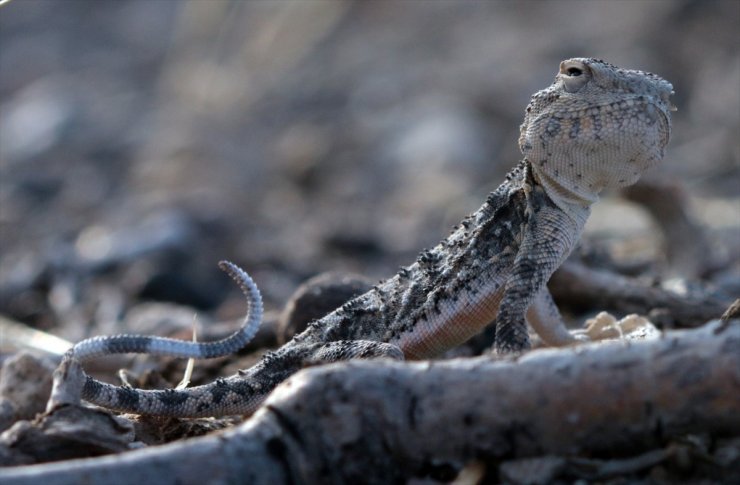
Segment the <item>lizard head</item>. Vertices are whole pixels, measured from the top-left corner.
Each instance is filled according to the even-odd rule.
[[[643,172],[657,164],[663,157],[671,129],[670,112],[676,110],[670,100],[673,90],[672,85],[657,75],[643,71],[623,69],[600,60],[589,58],[574,58],[562,62],[553,85],[534,94],[527,108],[519,141],[520,149],[530,163],[536,176],[556,203],[564,201],[587,205],[598,199],[598,193],[605,188],[623,187],[635,183]]]

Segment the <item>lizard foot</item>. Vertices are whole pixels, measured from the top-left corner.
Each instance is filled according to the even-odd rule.
[[[650,321],[643,317],[633,314],[627,316],[619,320],[607,312],[601,312],[595,317],[586,321],[586,328],[578,335],[582,338],[584,337],[591,341],[608,340],[646,340],[659,338],[660,332]]]

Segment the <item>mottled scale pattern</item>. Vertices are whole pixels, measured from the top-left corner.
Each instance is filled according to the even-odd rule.
[[[98,405],[117,410],[144,414],[178,416],[207,416],[214,407],[228,414],[239,414],[244,408],[244,401],[249,401],[248,396],[258,394],[259,387],[244,386],[249,383],[241,379],[220,380],[210,385],[191,388],[184,391],[175,390],[149,391],[134,389],[125,386],[119,387],[98,381],[89,376],[85,376],[86,380],[82,389],[82,399]],[[263,311],[262,299],[258,287],[247,273],[232,263],[223,260],[218,265],[237,282],[247,298],[248,312],[240,329],[231,335],[219,341],[199,343],[153,336],[119,335],[96,337],[79,342],[65,355],[65,359],[87,360],[101,356],[119,353],[138,353],[186,358],[203,359],[229,355],[240,349],[254,337],[262,321]],[[228,386],[233,392],[224,392],[224,385]],[[234,408],[234,402],[240,403]]]
[[[230,262],[224,261],[218,263],[221,269],[231,276],[240,286],[247,298],[248,306],[248,312],[243,324],[238,331],[226,338],[215,342],[192,342],[161,337],[133,335],[119,335],[95,337],[82,341],[75,345],[71,351],[73,357],[81,361],[110,354],[129,353],[135,353],[197,359],[213,358],[232,354],[246,345],[255,335],[261,323],[263,312],[262,299],[258,288],[250,276],[242,269]]]
[[[553,85],[533,95],[521,126],[519,144],[524,158],[476,212],[467,217],[436,247],[421,252],[414,263],[400,269],[396,275],[311,324],[306,330],[251,368],[205,386],[182,390],[145,391],[112,386],[87,378],[82,398],[108,408],[135,413],[185,417],[250,414],[279,383],[305,366],[357,358],[422,359],[432,357],[460,344],[490,325],[495,329],[495,352],[516,352],[528,348],[527,317],[546,343],[563,346],[576,341],[566,330],[545,284],[577,243],[591,208],[602,190],[630,185],[662,159],[671,132],[672,85],[657,75],[642,71],[622,69],[596,58],[574,58],[562,62]],[[79,343],[66,357],[80,359],[120,352],[137,352],[200,358],[226,354],[244,344],[255,333],[262,312],[259,294],[248,275],[229,263],[224,268],[242,285],[251,307],[243,329],[225,341],[198,344],[141,336],[104,337]]]

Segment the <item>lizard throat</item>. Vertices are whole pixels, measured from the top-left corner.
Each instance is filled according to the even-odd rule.
[[[535,181],[543,187],[547,195],[557,206],[574,220],[581,229],[584,226],[590,214],[590,206],[599,200],[599,191],[591,191],[581,187],[576,187],[570,188],[563,185],[558,178],[551,176],[548,172],[534,169],[533,173]]]

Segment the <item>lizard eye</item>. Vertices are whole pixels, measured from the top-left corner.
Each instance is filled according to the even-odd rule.
[[[562,84],[565,91],[571,93],[576,93],[586,84],[590,77],[590,72],[588,67],[584,63],[577,60],[569,60],[562,63],[561,62],[559,76],[562,80]]]

